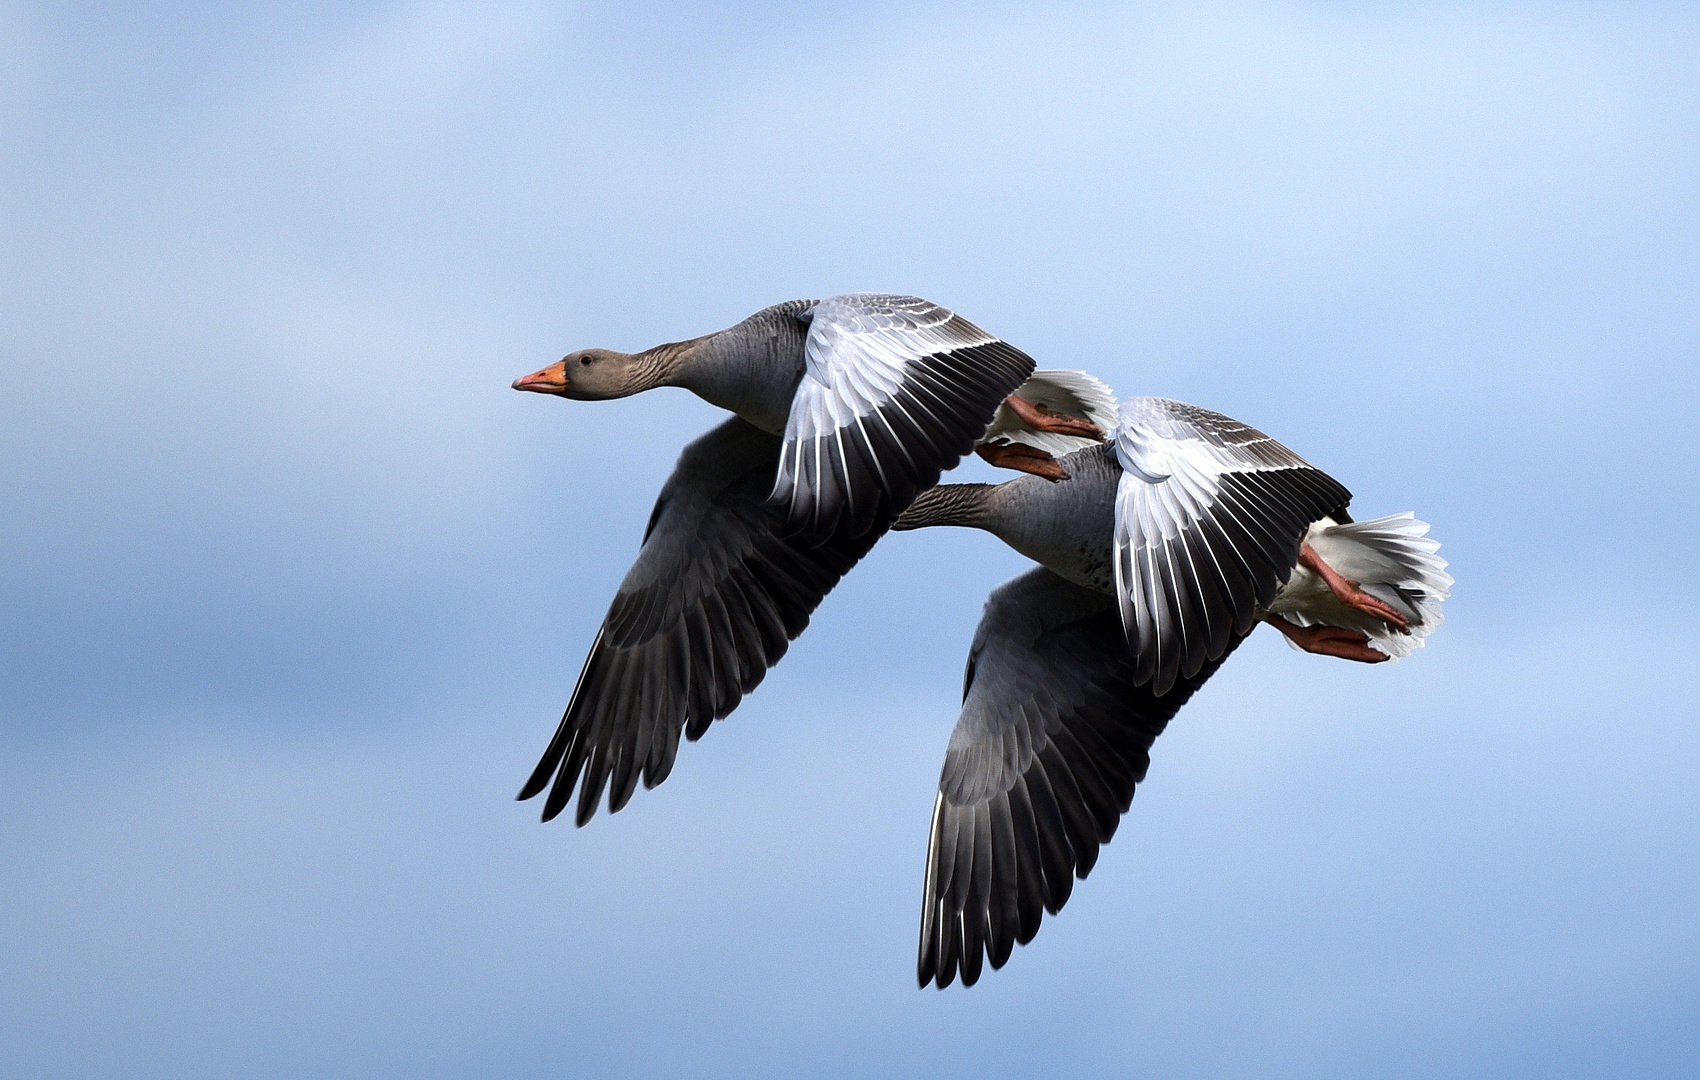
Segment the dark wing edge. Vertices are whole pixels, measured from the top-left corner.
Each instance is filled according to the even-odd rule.
[[[958,733],[972,732],[971,743],[953,737],[933,811],[928,847],[917,963],[917,983],[945,988],[959,975],[966,987],[978,982],[986,961],[996,970],[1036,935],[1045,913],[1057,914],[1070,897],[1075,878],[1086,879],[1103,845],[1110,841],[1149,765],[1148,750],[1167,723],[1240,641],[1163,695],[1136,683],[1134,659],[1127,652],[1114,599],[1070,584],[1042,569],[1018,577],[995,593],[979,626]],[[1000,778],[987,792],[987,773]],[[1022,582],[1034,588],[1010,595]],[[1035,637],[1034,619],[1044,624]]]
[[[807,626],[814,608],[885,531],[882,527],[853,538],[838,533],[815,548],[783,535],[781,519],[766,503],[781,440],[733,417],[686,448],[661,494],[637,559],[624,580],[595,639],[557,731],[517,798],[526,800],[549,788],[541,820],[557,817],[577,789],[576,825],[589,822],[606,787],[610,814],[626,806],[640,778],[647,789],[660,784],[672,770],[681,735],[693,742],[755,689]]]

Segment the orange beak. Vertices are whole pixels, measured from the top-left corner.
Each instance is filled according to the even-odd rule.
[[[566,364],[564,360],[514,381],[512,385],[513,389],[540,393],[557,394],[563,393],[568,383],[566,375]]]

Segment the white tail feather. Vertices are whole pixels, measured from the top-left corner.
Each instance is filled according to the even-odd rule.
[[[1444,570],[1448,563],[1436,555],[1440,544],[1426,535],[1430,526],[1407,512],[1373,520],[1341,524],[1325,517],[1311,526],[1305,539],[1325,562],[1343,577],[1357,582],[1365,591],[1400,611],[1410,620],[1410,633],[1399,633],[1382,621],[1341,603],[1319,576],[1300,565],[1267,609],[1304,626],[1319,624],[1359,630],[1369,638],[1371,646],[1397,660],[1423,646],[1428,635],[1444,621],[1440,603],[1449,597],[1454,578]]]

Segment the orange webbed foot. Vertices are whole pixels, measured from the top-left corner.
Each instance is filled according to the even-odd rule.
[[[1100,442],[1104,441],[1104,434],[1098,426],[1089,420],[1056,412],[1041,404],[1030,402],[1012,393],[1003,403],[1025,423],[1036,431],[1081,437]]]
[[[1409,633],[1409,622],[1407,617],[1386,603],[1362,590],[1358,583],[1344,578],[1325,562],[1309,544],[1301,545],[1300,563],[1321,576],[1330,589],[1340,601],[1348,606],[1384,621],[1400,633]]]
[[[1307,652],[1366,663],[1380,663],[1391,659],[1388,655],[1371,647],[1367,636],[1358,631],[1323,625],[1301,627],[1277,615],[1269,615],[1264,619],[1279,630],[1301,649]]]

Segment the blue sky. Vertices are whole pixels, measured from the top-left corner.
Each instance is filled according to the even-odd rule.
[[[1700,710],[1691,691],[1700,347],[1700,20],[1689,5],[1443,4],[715,4],[0,5],[0,614],[0,1045],[0,1076],[658,1076],[1647,1077],[1700,1071]],[[511,798],[543,747],[674,455],[717,414],[681,391],[581,404],[512,393],[507,383],[579,346],[634,349],[723,327],[773,301],[856,290],[915,292],[953,308],[1051,365],[1088,367],[1121,391],[1190,399],[1264,428],[1351,486],[1361,517],[1413,508],[1432,524],[1459,581],[1447,624],[1413,660],[1371,669],[1297,654],[1261,631],[1173,722],[1120,832],[1060,917],[972,990],[916,991],[911,974],[927,816],[979,604],[1022,563],[988,536],[944,531],[890,537],[842,584],[764,687],[623,812],[576,831]]]

